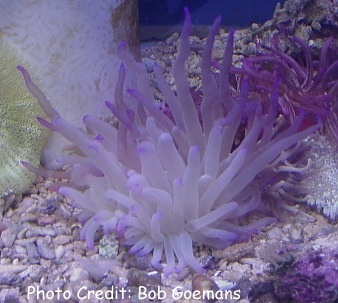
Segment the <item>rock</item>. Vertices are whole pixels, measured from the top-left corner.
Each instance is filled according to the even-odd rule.
[[[26,248],[29,261],[32,264],[39,264],[40,262],[40,255],[35,244],[31,242],[27,242],[29,243],[26,243]]]

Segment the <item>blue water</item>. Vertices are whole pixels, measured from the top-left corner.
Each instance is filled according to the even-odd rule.
[[[188,6],[192,14],[192,20],[193,24],[202,25],[212,24],[217,15],[222,15],[222,19],[223,25],[237,27],[245,27],[249,26],[253,23],[263,23],[272,18],[273,13],[278,1],[283,5],[285,0],[280,1],[274,0],[138,0],[139,4],[139,11],[140,25],[174,25],[182,22],[183,18],[183,7]]]

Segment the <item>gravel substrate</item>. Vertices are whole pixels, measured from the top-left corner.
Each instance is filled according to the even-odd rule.
[[[282,215],[278,223],[265,229],[261,234],[252,237],[250,241],[234,245],[224,250],[217,250],[205,247],[195,247],[195,255],[203,263],[207,270],[205,275],[195,275],[188,270],[167,277],[151,268],[149,258],[129,255],[125,247],[113,237],[104,237],[98,232],[95,250],[88,250],[84,242],[79,240],[81,224],[77,222],[78,209],[72,208],[70,201],[58,194],[45,189],[55,181],[39,179],[29,195],[16,199],[5,213],[0,226],[1,233],[0,242],[1,251],[0,282],[0,302],[142,302],[148,302],[152,294],[160,295],[158,287],[165,292],[165,298],[151,302],[208,302],[201,300],[176,300],[173,291],[179,287],[187,297],[192,289],[211,289],[224,291],[232,289],[233,293],[236,289],[240,290],[241,300],[232,300],[218,302],[280,302],[274,293],[274,287],[279,278],[278,270],[306,252],[321,249],[328,250],[333,249],[338,240],[337,226],[330,224],[321,216],[307,209],[302,209],[292,218],[287,214]],[[97,299],[89,290],[104,291],[110,290],[113,285],[119,298],[115,300]],[[149,292],[145,300],[141,298],[141,285]],[[126,291],[123,300],[121,291]]]

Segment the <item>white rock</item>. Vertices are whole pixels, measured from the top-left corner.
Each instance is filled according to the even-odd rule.
[[[12,48],[26,60],[23,65],[32,67],[39,81],[39,86],[62,116],[76,125],[81,125],[83,116],[88,113],[101,116],[107,115],[109,111],[104,108],[103,104],[105,100],[113,98],[115,82],[120,62],[116,55],[115,48],[122,38],[135,44],[137,7],[135,0],[103,0],[99,1],[85,0],[12,0],[14,1],[0,0],[0,25],[1,39],[8,41]],[[56,166],[55,162],[51,163],[65,144],[65,140],[53,134],[47,145],[44,155],[44,160],[52,166]]]

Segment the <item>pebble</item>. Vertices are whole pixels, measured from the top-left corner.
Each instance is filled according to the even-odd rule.
[[[8,247],[4,247],[1,251],[1,258],[12,258],[13,254],[13,249]]]
[[[57,236],[53,239],[53,243],[56,245],[62,245],[67,244],[74,238],[71,236],[63,235],[59,235]]]
[[[135,269],[131,269],[128,273],[127,278],[129,282],[129,285],[132,286],[138,287],[140,286],[159,285],[161,281],[161,276],[157,271],[148,273],[142,270]]]
[[[267,231],[267,233],[268,239],[273,240],[277,239],[281,239],[283,236],[283,231],[278,228],[272,228],[271,230]]]
[[[38,236],[49,236],[53,237],[56,236],[56,232],[55,229],[50,226],[37,226],[33,225],[35,226],[30,226],[29,230],[26,232],[28,233],[27,237]]]
[[[190,269],[186,267],[187,268],[182,269],[180,273],[178,273],[176,278],[177,278],[178,281],[182,281],[186,279],[190,274],[191,273]]]
[[[46,243],[46,241],[42,239],[38,239],[37,242],[37,249],[39,253],[39,255],[43,258],[47,259],[48,260],[52,260],[56,258],[55,253],[55,252],[54,248],[50,247],[48,243]]]
[[[104,277],[100,283],[98,288],[107,287],[109,288],[110,287],[113,285],[117,285],[119,281],[119,277],[113,274],[109,273],[108,273],[106,277]]]
[[[3,243],[6,247],[12,247],[13,244],[16,238],[16,234],[12,232],[12,231],[9,227],[8,229],[4,230],[1,235],[1,239]]]
[[[3,217],[3,214],[6,208],[6,204],[4,199],[0,198],[0,219],[4,218]]]
[[[26,237],[25,239],[26,235],[27,229],[25,226],[18,234],[17,239],[23,240],[22,239],[25,241],[27,241]]]
[[[0,268],[0,274],[13,273],[20,273],[26,269],[27,269],[27,265],[17,265],[10,264],[6,265],[1,265]]]
[[[27,256],[27,251],[25,247],[17,245],[16,244],[15,249],[16,254],[26,254]]]
[[[41,258],[40,260],[40,264],[45,268],[50,268],[52,264],[52,261],[47,259]]]
[[[219,290],[219,288],[217,284],[210,278],[204,275],[200,274],[194,274],[193,278],[192,279],[192,291],[198,291],[199,293],[203,293],[203,291],[210,291],[214,293]],[[215,300],[209,299],[211,300],[207,300],[207,302],[215,302]]]
[[[207,255],[208,256],[204,256],[200,261],[201,264],[203,268],[208,269],[214,269],[218,267],[218,263],[219,261],[218,257]]]
[[[17,290],[15,289],[9,289],[8,293],[7,293],[3,302],[6,303],[20,303],[19,296],[19,294]]]
[[[55,250],[55,257],[58,259],[60,259],[64,256],[65,252],[65,247],[63,245],[59,245]]]
[[[37,222],[38,225],[41,226],[53,225],[56,222],[57,218],[53,215],[44,215],[40,217],[38,217]]]
[[[12,217],[14,213],[13,209],[11,208],[9,208],[6,212],[4,217],[7,219],[12,218]]]
[[[44,268],[40,265],[34,264],[30,266],[30,270],[29,275],[32,279],[34,281],[38,282],[41,278],[44,271]]]
[[[17,274],[12,272],[7,272],[9,273],[0,273],[0,285],[4,286],[5,285],[9,285],[13,286],[14,285],[18,285],[22,282],[22,278]]]
[[[304,230],[302,224],[298,223],[294,223],[296,224],[288,224],[283,227],[283,230],[287,232],[289,236],[290,241],[293,243],[302,243],[304,240]]]
[[[20,216],[20,222],[22,223],[29,222],[33,222],[37,221],[38,215],[35,213],[25,213]]]
[[[259,29],[259,25],[257,23],[253,23],[251,26],[251,30],[254,31],[258,30]]]
[[[40,260],[40,255],[35,244],[31,242],[27,242],[29,243],[26,243],[26,247],[28,258],[31,264],[39,264]]]
[[[24,197],[21,203],[21,204],[18,209],[23,208],[27,209],[33,205],[37,206],[36,205],[36,199],[34,199],[30,196],[26,196],[28,197]],[[34,196],[36,196],[35,194]]]
[[[42,199],[39,204],[39,209],[40,213],[46,215],[50,215],[54,213],[54,212],[58,207],[58,200],[57,196],[50,196],[45,199]]]
[[[15,242],[15,244],[22,246],[24,246],[28,243],[32,243],[36,241],[38,239],[35,237],[33,237],[31,238],[17,239]]]
[[[5,247],[5,246],[0,236],[0,250]]]
[[[75,267],[70,269],[65,273],[64,277],[69,277],[69,281],[72,282],[82,281],[90,279],[89,278],[89,272],[84,269],[80,267]]]
[[[149,255],[144,256],[130,255],[129,253],[125,253],[123,256],[123,258],[129,266],[134,267],[140,270],[146,270],[152,268],[151,265],[151,260],[149,256]]]

